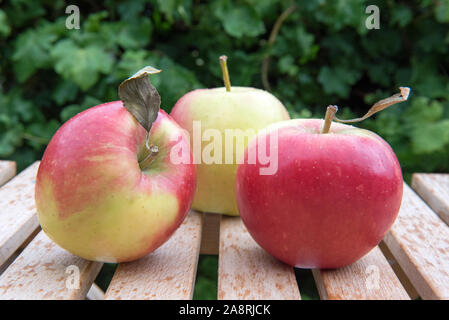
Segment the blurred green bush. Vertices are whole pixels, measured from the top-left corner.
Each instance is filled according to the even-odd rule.
[[[322,117],[326,106],[332,103],[344,108],[339,117],[345,118],[363,114],[372,102],[397,92],[397,86],[409,86],[413,89],[410,101],[391,108],[360,125],[378,133],[392,145],[406,174],[418,171],[449,171],[449,0],[396,1],[324,0],[297,1],[249,0],[225,1],[172,0],[80,1],[81,23],[79,30],[65,28],[67,1],[57,0],[28,1],[12,0],[2,3],[0,13],[0,158],[17,160],[20,170],[42,156],[43,150],[53,134],[62,123],[80,111],[100,103],[117,99],[117,84],[148,63],[165,71],[151,78],[162,96],[162,107],[168,112],[179,97],[194,88],[222,86],[218,57],[223,53],[229,56],[231,80],[234,85],[262,87],[269,88],[285,104],[294,117]],[[380,9],[380,30],[368,30],[365,26],[367,4],[376,4]],[[284,19],[278,33],[272,31],[285,9]]]

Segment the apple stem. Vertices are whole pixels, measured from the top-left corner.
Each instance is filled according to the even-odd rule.
[[[223,55],[219,57],[220,64],[223,76],[224,83],[226,88],[226,91],[229,92],[231,91],[231,84],[228,70],[227,65],[227,56]]]
[[[327,108],[325,116],[324,125],[321,132],[323,134],[329,133],[332,121],[334,119],[335,115],[338,110],[338,107],[335,105],[331,105],[327,107]]]
[[[152,163],[156,156],[159,152],[158,146],[151,144],[152,145],[148,145],[148,139],[146,139],[146,147],[149,152],[143,160],[139,161],[139,167],[143,170],[145,169]]]

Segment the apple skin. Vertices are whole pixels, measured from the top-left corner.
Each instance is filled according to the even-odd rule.
[[[225,129],[239,129],[244,130],[253,129],[257,131],[275,122],[286,120],[290,119],[288,112],[280,101],[271,94],[263,90],[249,87],[233,87],[229,93],[225,88],[203,89],[197,89],[186,94],[177,101],[170,114],[181,126],[189,132],[192,146],[193,146],[193,120],[201,121],[202,134],[206,129],[218,129],[221,133],[223,144],[223,160],[221,164],[216,164],[197,163],[197,188],[192,207],[193,209],[205,212],[226,214],[235,216],[239,216],[235,194],[235,176],[237,168],[237,162],[243,155],[244,148],[250,139],[246,139],[240,152],[234,145],[233,164],[225,164],[225,154],[224,149]],[[202,142],[201,155],[205,146],[211,142]]]
[[[123,106],[121,101],[115,101],[91,108],[75,116],[63,125],[54,135],[45,152],[39,168],[36,181],[35,196],[38,218],[44,232],[61,247],[76,255],[89,260],[108,262],[122,262],[135,260],[153,251],[169,239],[185,218],[193,200],[196,181],[196,170],[194,164],[183,164],[173,165],[170,161],[170,151],[172,146],[178,143],[190,148],[188,138],[172,118],[163,111],[159,112],[158,116],[151,129],[150,142],[159,147],[159,152],[149,167],[143,173],[138,162],[138,154],[144,150],[145,146],[146,131]]]
[[[380,242],[396,219],[401,204],[403,185],[401,169],[398,161],[390,146],[381,138],[372,132],[343,124],[333,123],[329,133],[321,135],[320,131],[324,120],[312,119],[295,119],[270,126],[262,135],[266,138],[277,130],[278,138],[278,171],[273,175],[259,175],[260,164],[247,164],[248,151],[257,146],[257,139],[252,140],[245,151],[245,162],[238,167],[236,179],[236,195],[241,217],[250,234],[258,244],[273,256],[292,266],[302,268],[319,268],[326,269],[342,267],[353,263],[365,255]]]

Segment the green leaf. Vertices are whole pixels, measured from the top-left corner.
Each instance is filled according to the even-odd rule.
[[[350,1],[344,0],[333,0],[335,1],[325,3],[321,2],[320,7],[313,11],[313,13],[317,20],[324,23],[334,31],[339,31],[346,26],[350,26],[356,29],[360,33],[366,33],[367,31],[365,24],[365,20],[367,16],[365,12],[366,5],[364,0],[354,0]]]
[[[31,146],[39,150],[41,147],[49,142],[56,131],[59,128],[60,124],[57,120],[53,119],[45,123],[34,123],[26,127],[25,130],[24,138],[26,138]]]
[[[346,68],[338,66],[332,69],[327,66],[325,66],[320,69],[318,76],[318,81],[320,82],[325,93],[330,94],[336,94],[339,96],[344,98],[348,96],[351,85],[355,83],[359,79],[361,75],[359,71]]]
[[[12,128],[8,131],[0,133],[0,157],[7,157],[11,155],[14,151],[16,147],[20,146],[22,141],[21,136],[21,128],[22,127],[18,126],[14,128]]]
[[[11,0],[9,6],[4,7],[7,16],[12,25],[19,27],[21,27],[37,18],[42,17],[46,12],[41,1],[16,0]]]
[[[232,3],[224,0],[218,2],[218,4],[215,8],[214,13],[216,17],[220,20],[226,32],[233,37],[240,38],[244,36],[255,37],[265,32],[265,27],[263,22],[255,9],[247,4],[243,3]]]
[[[381,64],[371,64],[367,66],[368,75],[370,79],[373,83],[376,83],[381,85],[385,87],[387,87],[391,86],[392,79],[391,75],[395,72],[396,65],[388,61],[387,61]]]
[[[299,67],[295,64],[294,59],[292,56],[288,55],[281,58],[278,63],[279,70],[281,73],[285,73],[291,76],[295,76],[298,72],[299,71]]]
[[[71,39],[65,39],[57,43],[50,53],[55,61],[55,71],[66,79],[70,79],[75,83],[79,85],[82,90],[85,91],[94,85],[98,81],[100,74],[106,74],[111,71],[114,61],[113,57],[111,55],[104,51],[100,44],[96,45],[92,45],[84,48],[77,46]]]
[[[185,23],[190,24],[191,22],[191,12],[190,14],[192,4],[192,0],[157,0],[158,7],[168,20],[171,23],[178,17],[182,19]]]
[[[60,114],[60,118],[62,122],[65,122],[77,114],[85,110],[84,109],[82,106],[81,106],[74,104],[75,105],[71,105],[64,107]]]
[[[140,18],[137,23],[127,23],[123,25],[122,24],[118,25],[119,27],[115,35],[117,43],[124,48],[136,49],[139,48],[144,47],[149,43],[151,39],[152,25],[150,20],[146,18]]]
[[[419,126],[423,124],[429,123],[433,123],[438,120],[440,120],[443,115],[443,105],[439,102],[435,100],[431,101],[428,97],[417,96],[412,99],[411,105],[405,112],[404,116],[408,123],[414,126]]]
[[[396,25],[402,28],[409,24],[413,17],[413,15],[412,11],[409,6],[403,5],[399,5],[393,10],[391,10],[391,17],[390,24],[392,25]]]
[[[418,154],[422,154],[434,152],[439,150],[446,146],[449,142],[449,120],[445,119],[436,123],[430,123],[415,127],[411,134],[413,150]]]
[[[290,55],[293,53],[299,57],[299,63],[303,64],[311,60],[315,59],[318,52],[319,46],[315,44],[315,39],[314,35],[306,31],[306,30],[302,25],[298,25],[298,26],[294,28],[286,29],[282,30],[282,37],[284,42],[285,48],[279,53],[279,48],[275,48],[279,55],[283,55],[282,56],[286,54]]]
[[[446,85],[447,83],[444,76],[440,75],[437,71],[440,65],[439,60],[428,57],[413,56],[412,61],[412,67],[413,65],[411,80],[411,84],[417,92],[430,98],[441,98],[448,97],[448,93]]]
[[[137,19],[138,19],[140,14],[141,14],[145,7],[145,2],[147,1],[137,0],[128,0],[118,4],[117,8],[121,18],[121,20],[129,21],[133,22]]]
[[[77,114],[87,109],[98,105],[104,102],[94,97],[87,95],[81,104],[72,104],[65,107],[64,107],[60,113],[60,118],[62,122],[65,122],[76,115]]]
[[[437,1],[435,6],[434,9],[435,16],[437,21],[441,23],[448,23],[449,21],[449,0],[441,0]]]
[[[16,149],[13,153],[8,156],[8,160],[9,159],[16,162],[17,164],[17,171],[20,172],[36,161],[36,152],[27,146],[24,146],[19,149]],[[1,145],[0,143],[0,147],[1,149]]]
[[[6,38],[10,34],[11,30],[11,28],[8,21],[7,16],[4,11],[0,9],[0,38],[2,37]]]
[[[101,11],[99,12],[90,14],[87,19],[83,26],[83,29],[88,32],[97,32],[101,29],[102,21],[108,17],[109,15],[107,11]]]
[[[46,32],[45,28],[35,30],[31,29],[19,35],[15,43],[15,51],[12,57],[14,71],[17,79],[20,82],[24,82],[40,68],[45,68],[49,66],[51,62],[51,60],[49,52],[53,44],[57,39],[57,35]]]
[[[70,80],[63,80],[65,81],[60,81],[58,85],[55,88],[52,95],[53,100],[59,105],[61,105],[68,102],[73,101],[76,96],[78,92],[78,87],[75,83]]]

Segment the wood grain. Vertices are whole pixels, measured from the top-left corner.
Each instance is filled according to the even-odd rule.
[[[218,299],[227,300],[233,299],[256,300],[271,299],[275,300],[288,299],[301,299],[293,268],[277,260],[264,251],[251,237],[239,217],[227,217],[223,216],[221,221],[220,228],[219,267],[218,292]]]
[[[408,300],[409,296],[386,259],[377,245],[376,247],[360,260],[351,265],[341,268],[333,270],[324,270],[314,269],[313,273],[321,299],[338,300]]]
[[[28,237],[19,247],[14,253],[10,255],[10,256],[0,267],[0,275],[8,268],[10,264],[14,262],[14,261],[23,251],[28,245],[37,235],[41,230],[41,228],[39,227],[33,231]]]
[[[401,208],[397,219],[393,226],[384,239],[385,243],[408,277],[417,291],[423,299],[449,299],[449,228],[423,201],[409,186],[404,183],[404,193]]]
[[[132,299],[147,300],[170,300],[175,299],[179,300],[192,299],[197,267],[201,238],[201,214],[191,211],[180,227],[168,241],[154,252],[139,260],[132,262],[119,264],[112,280],[106,292],[105,299],[117,299],[128,300]]]
[[[219,248],[219,237],[220,223],[221,215],[212,213],[203,213],[202,221],[203,221],[201,242],[200,253],[210,255],[217,255]]]
[[[16,163],[13,161],[0,161],[0,186],[1,186],[16,175]]]
[[[20,300],[24,299],[37,300],[46,299],[50,300],[57,299],[84,299],[94,280],[101,268],[103,263],[88,261],[73,255],[59,247],[41,231],[36,237],[7,269],[0,277],[0,299],[16,299]],[[75,280],[79,274],[79,282]]]
[[[449,225],[449,174],[414,174],[412,177],[412,187],[424,200],[440,217],[444,221]]]
[[[35,178],[39,164],[39,162],[36,162],[18,175],[0,189],[0,266],[9,258],[39,225],[36,212],[34,200],[34,190]]]

